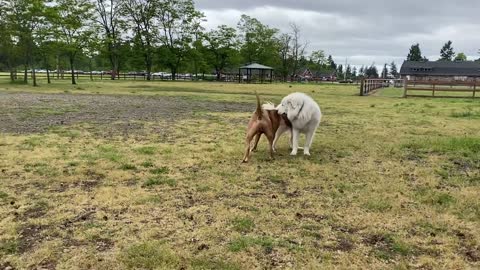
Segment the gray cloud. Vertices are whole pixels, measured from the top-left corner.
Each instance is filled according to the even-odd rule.
[[[197,7],[205,13],[207,17],[206,27],[211,28],[221,24],[235,26],[242,13],[256,18],[268,25],[279,29],[284,32],[289,32],[289,22],[294,22],[301,27],[304,39],[309,41],[309,50],[323,49],[327,54],[332,54],[338,62],[344,62],[346,56],[353,65],[368,65],[374,62],[378,65],[395,60],[399,65],[405,58],[410,46],[414,43],[420,43],[423,54],[433,60],[438,59],[440,49],[447,40],[452,40],[456,52],[464,52],[472,60],[480,57],[477,52],[480,47],[480,23],[478,19],[478,12],[480,8],[480,1],[470,0],[449,1],[445,0],[409,0],[397,1],[375,0],[364,1],[352,0],[321,1],[305,0],[273,0],[261,1],[247,0],[239,1],[225,0],[221,1],[201,0],[196,0]]]

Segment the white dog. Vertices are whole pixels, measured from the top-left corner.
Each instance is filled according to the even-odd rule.
[[[296,155],[299,147],[298,146],[300,132],[306,134],[306,141],[304,149],[304,155],[310,155],[309,151],[312,143],[315,132],[320,123],[322,115],[319,105],[310,97],[303,93],[293,93],[283,98],[281,103],[276,107],[279,114],[286,114],[292,125],[292,150],[291,155]],[[285,130],[278,129],[276,133],[273,145],[275,146],[276,141]]]

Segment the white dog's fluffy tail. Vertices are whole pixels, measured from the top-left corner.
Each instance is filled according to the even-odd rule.
[[[264,104],[263,103],[262,108],[264,110],[276,110],[276,108],[274,104],[270,102],[268,102]]]

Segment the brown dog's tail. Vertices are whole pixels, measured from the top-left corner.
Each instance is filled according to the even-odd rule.
[[[255,93],[257,101],[257,107],[255,112],[256,116],[257,114],[258,120],[261,120],[263,115],[262,108],[259,96],[257,92],[255,90]]]

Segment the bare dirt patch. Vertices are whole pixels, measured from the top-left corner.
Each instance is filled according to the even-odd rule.
[[[42,233],[48,228],[48,226],[32,224],[28,224],[21,227],[20,233],[18,250],[21,254],[22,253],[29,251],[36,245],[40,243],[44,240],[46,236]]]
[[[198,101],[179,97],[116,95],[61,94],[13,93],[0,92],[0,132],[7,133],[39,133],[47,131],[51,127],[84,123],[94,124],[113,132],[128,132],[135,133],[142,126],[137,122],[168,121],[174,121],[194,116],[194,112],[242,112],[252,110],[252,105],[245,103]]]

